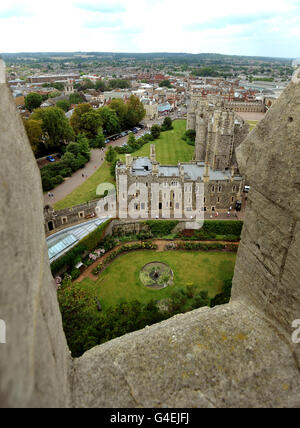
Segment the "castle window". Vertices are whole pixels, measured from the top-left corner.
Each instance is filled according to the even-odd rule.
[[[84,216],[84,212],[79,212],[78,214],[79,218],[83,218]]]
[[[178,209],[179,209],[179,205],[178,201],[175,205],[175,208]]]
[[[215,192],[215,186],[213,186],[215,185],[211,186],[211,192]]]
[[[211,208],[212,213],[213,212],[215,211],[215,207],[213,205]]]
[[[145,208],[145,203],[141,203],[141,209],[144,210]]]
[[[220,201],[220,197],[218,197],[217,200],[218,204]]]
[[[204,204],[206,201],[206,197],[204,197]]]
[[[234,197],[231,197],[231,202],[234,202]]]
[[[218,186],[218,191],[219,193],[222,192],[222,186]]]
[[[67,217],[62,217],[61,220],[62,224],[66,224],[67,222]]]
[[[235,184],[232,188],[232,192],[236,192],[236,187]]]

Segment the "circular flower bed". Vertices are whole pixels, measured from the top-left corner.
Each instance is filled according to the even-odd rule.
[[[164,288],[173,283],[173,272],[171,268],[167,264],[160,262],[152,262],[147,264],[141,269],[140,274],[140,279],[143,284],[147,287],[151,288],[160,289]]]

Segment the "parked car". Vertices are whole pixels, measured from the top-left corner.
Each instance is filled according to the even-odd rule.
[[[244,186],[244,192],[247,193],[250,191],[250,186]]]
[[[127,135],[126,132],[122,132],[121,135],[123,137],[125,137]]]
[[[54,157],[50,155],[51,156],[47,156],[47,160],[51,162],[55,162],[55,158]]]
[[[111,141],[110,140],[108,137],[105,141],[105,144],[107,144]]]

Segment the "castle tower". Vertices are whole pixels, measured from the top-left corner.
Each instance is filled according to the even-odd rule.
[[[210,178],[210,168],[208,156],[208,151],[206,152],[205,165],[203,179],[203,180],[205,183],[209,182]]]
[[[150,147],[150,158],[151,162],[156,161],[156,149],[155,144],[151,144]]]
[[[196,130],[195,151],[195,160],[198,161],[203,161],[205,157],[206,150],[207,124],[205,118],[204,120],[204,115],[201,113],[198,117],[197,115],[196,124]]]
[[[74,84],[73,80],[69,79],[68,79],[66,84],[64,86],[64,92],[66,96],[70,95],[70,94],[74,93]]]

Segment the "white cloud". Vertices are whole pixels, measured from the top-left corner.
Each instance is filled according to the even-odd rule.
[[[239,0],[214,0],[210,1],[190,0],[132,0],[108,1],[52,0],[45,9],[45,3],[39,0],[13,1],[7,7],[0,3],[0,52],[45,51],[84,51],[187,52],[215,52],[232,54],[300,57],[300,45],[295,39],[299,34],[300,11],[299,0],[286,0],[278,2],[271,0],[252,0],[246,3]]]

